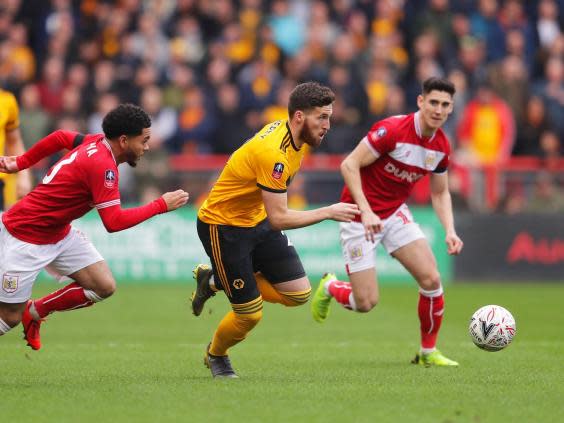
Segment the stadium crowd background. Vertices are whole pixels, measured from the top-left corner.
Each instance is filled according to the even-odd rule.
[[[342,0],[322,1],[290,0],[118,0],[4,0],[0,6],[0,86],[16,94],[20,107],[21,128],[26,148],[56,128],[96,133],[101,131],[101,117],[120,102],[133,102],[145,108],[153,118],[151,156],[135,173],[124,170],[121,183],[124,200],[139,201],[171,187],[174,182],[168,158],[179,153],[229,154],[267,122],[285,117],[288,92],[299,82],[313,79],[330,85],[337,95],[331,129],[319,152],[340,154],[350,152],[375,121],[388,115],[415,111],[421,81],[432,75],[447,76],[456,84],[455,110],[446,127],[454,149],[453,192],[461,198],[454,205],[464,205],[466,198],[464,182],[468,169],[504,163],[511,156],[534,156],[542,159],[533,192],[523,192],[522,186],[510,187],[500,207],[509,212],[528,210],[564,211],[561,173],[551,169],[551,163],[560,163],[564,133],[564,0],[521,1],[517,0]],[[43,174],[48,162],[35,171]]]

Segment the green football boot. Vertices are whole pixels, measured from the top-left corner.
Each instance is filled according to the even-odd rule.
[[[326,282],[337,279],[335,274],[331,273],[325,273],[321,279],[315,292],[312,299],[311,306],[311,310],[314,320],[320,323],[324,322],[327,317],[329,313],[329,308],[332,297],[326,293],[324,286]]]
[[[459,364],[458,362],[451,360],[443,355],[438,349],[432,352],[427,354],[422,353],[420,354],[418,353],[412,361],[413,364],[418,364],[426,366],[424,367],[439,366],[458,366]]]

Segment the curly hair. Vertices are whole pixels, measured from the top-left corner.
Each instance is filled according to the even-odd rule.
[[[331,89],[316,82],[308,82],[297,85],[291,92],[288,105],[288,112],[291,119],[297,110],[307,111],[317,107],[326,106],[332,104],[335,100],[335,95]]]
[[[121,104],[106,114],[103,120],[102,127],[104,133],[107,139],[113,139],[118,137],[121,135],[126,135],[130,136],[135,135],[140,135],[145,128],[149,128],[151,125],[151,120],[149,116],[141,107],[129,103],[125,104]]]

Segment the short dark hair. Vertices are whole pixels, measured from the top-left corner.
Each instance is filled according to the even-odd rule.
[[[140,107],[133,104],[125,103],[127,104],[121,104],[106,114],[103,120],[102,127],[104,133],[107,139],[113,139],[123,135],[131,136],[132,135],[141,135],[143,130],[143,129],[151,127],[151,120],[148,114]]]
[[[297,110],[307,111],[317,107],[326,106],[332,104],[335,100],[335,95],[331,89],[316,82],[308,82],[297,85],[291,92],[288,104],[288,113],[291,118]]]
[[[430,77],[423,82],[422,87],[422,92],[424,95],[429,93],[434,90],[439,91],[447,92],[453,97],[456,91],[454,84],[452,82],[445,78],[434,77]]]

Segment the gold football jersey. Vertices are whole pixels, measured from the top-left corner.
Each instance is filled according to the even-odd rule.
[[[305,146],[299,149],[295,145],[287,120],[280,120],[269,124],[264,127],[232,154],[206,200],[199,210],[198,217],[203,221],[209,224],[214,224],[247,227],[255,226],[267,217],[261,193],[262,190],[278,193],[284,193],[294,176],[299,170],[305,151]]]
[[[10,131],[19,128],[19,112],[17,102],[13,94],[4,90],[0,90],[0,155],[5,155],[6,131]],[[0,180],[9,176],[8,174],[0,173]]]

